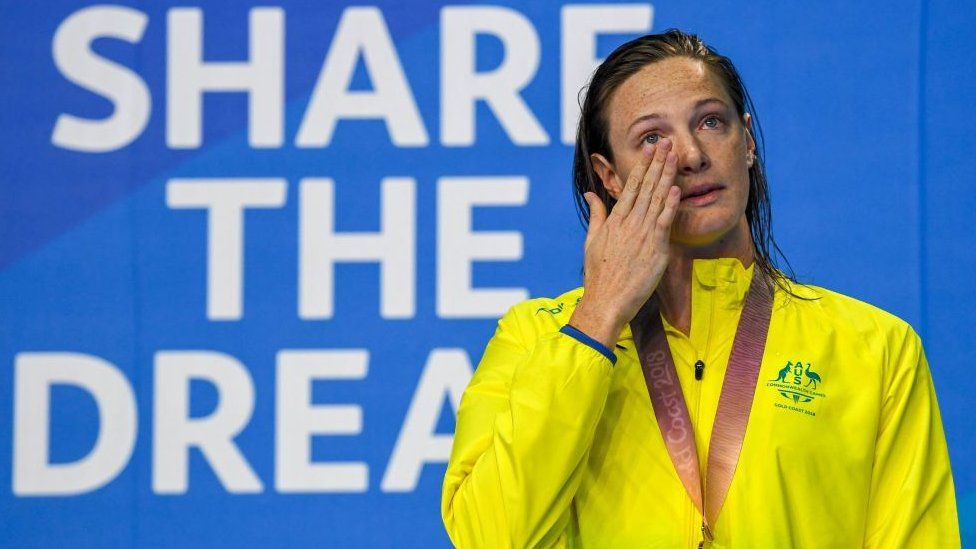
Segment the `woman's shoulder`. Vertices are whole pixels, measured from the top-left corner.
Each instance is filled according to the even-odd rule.
[[[876,334],[880,332],[893,339],[903,339],[907,337],[917,337],[913,328],[906,320],[876,305],[840,292],[817,285],[796,283],[786,280],[785,284],[793,295],[785,291],[779,292],[776,302],[785,308],[791,309],[805,317],[813,315],[819,317],[821,322],[839,329],[848,329],[856,332]]]

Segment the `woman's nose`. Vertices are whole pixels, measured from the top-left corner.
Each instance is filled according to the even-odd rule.
[[[677,156],[677,166],[679,172],[688,174],[701,172],[708,168],[709,164],[709,160],[697,139],[692,136],[676,136],[673,137],[673,147]]]

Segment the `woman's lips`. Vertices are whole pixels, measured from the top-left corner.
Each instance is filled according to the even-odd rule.
[[[710,204],[716,201],[720,192],[725,188],[720,185],[705,185],[693,188],[689,190],[686,196],[681,199],[681,204],[685,204],[695,206],[702,206]]]

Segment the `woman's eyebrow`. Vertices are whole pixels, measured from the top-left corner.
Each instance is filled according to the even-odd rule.
[[[651,113],[649,114],[643,115],[634,120],[628,128],[628,133],[638,124],[645,121],[659,118],[663,118],[660,114],[656,113]]]
[[[696,110],[710,103],[717,103],[723,107],[727,109],[728,107],[726,103],[720,99],[715,97],[709,97],[707,98],[701,99],[695,103],[694,110]]]
[[[693,106],[693,110],[697,110],[706,105],[712,103],[717,103],[724,108],[728,108],[725,102],[716,97],[707,97],[697,100]],[[628,133],[638,124],[645,121],[664,117],[658,113],[650,113],[641,116],[634,120],[628,128]]]

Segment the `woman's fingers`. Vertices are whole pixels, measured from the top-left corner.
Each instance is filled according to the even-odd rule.
[[[589,221],[589,227],[594,230],[597,230],[602,225],[607,215],[605,205],[594,192],[584,192],[584,198],[588,205],[590,210]]]
[[[674,183],[677,167],[676,154],[671,150],[667,155],[665,160],[659,182],[655,187],[649,206],[644,219],[644,226],[648,231],[660,215],[664,207],[667,196]],[[679,202],[680,200],[680,190],[679,192]]]
[[[584,246],[584,251],[588,246],[594,235],[602,226],[607,216],[606,208],[602,200],[594,192],[585,192],[584,198],[588,205],[590,210],[588,229]]]
[[[641,184],[639,193],[631,210],[631,215],[636,223],[642,225],[645,217],[648,213],[648,208],[655,191],[660,185],[660,179],[664,169],[666,159],[672,147],[671,140],[664,138],[657,145],[654,154],[653,159],[644,176]]]
[[[671,226],[680,202],[680,191],[673,183],[676,176],[675,153],[660,145],[653,150],[643,151],[615,205],[609,213],[595,192],[584,193],[584,198],[590,207],[590,221],[584,249],[584,283],[587,299],[594,304],[590,308],[578,307],[576,313],[596,307],[602,320],[632,319],[657,286],[668,261]]]
[[[628,177],[623,190],[620,195],[611,213],[624,219],[630,212],[641,185],[641,183],[651,162],[653,154],[642,154],[637,163],[631,171]]]
[[[679,187],[670,185],[663,201],[663,208],[659,216],[657,216],[653,226],[653,237],[655,244],[658,249],[667,250],[669,245],[671,229],[676,213],[680,204],[681,194]]]

